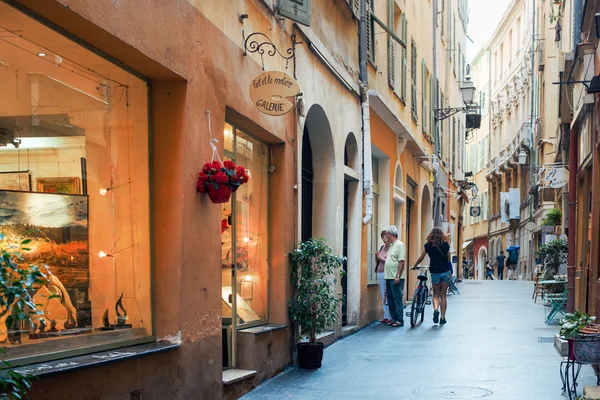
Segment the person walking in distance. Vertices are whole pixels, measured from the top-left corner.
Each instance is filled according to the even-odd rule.
[[[406,252],[404,243],[398,240],[398,230],[396,226],[392,225],[386,230],[389,247],[386,260],[384,266],[384,274],[386,285],[386,295],[388,303],[390,315],[393,322],[388,324],[393,327],[400,327],[404,326],[404,312],[403,295],[404,283],[406,278],[405,261]]]
[[[385,268],[385,264],[390,246],[389,245],[387,233],[384,229],[381,233],[381,238],[384,244],[381,247],[376,253],[376,261],[375,272],[376,272],[381,295],[384,314],[384,318],[379,321],[383,323],[390,324],[394,322],[390,315],[388,303],[386,293]]]
[[[429,270],[431,274],[431,280],[433,287],[433,297],[434,311],[433,322],[442,324],[446,323],[447,300],[446,296],[448,288],[452,275],[452,271],[449,252],[450,246],[446,240],[442,229],[438,227],[434,227],[427,237],[423,252],[413,266],[417,267],[423,260],[427,254],[430,259],[430,263]],[[441,309],[441,321],[440,318],[440,307]]]
[[[489,261],[486,261],[486,280],[494,280],[493,269]]]
[[[503,252],[504,251],[500,251],[500,254],[496,257],[497,263],[498,276],[498,280],[503,280],[503,273],[505,266],[505,260],[506,258]]]
[[[508,258],[508,276],[509,280],[517,280],[516,270],[517,268],[519,253],[520,246],[511,246],[507,248]]]

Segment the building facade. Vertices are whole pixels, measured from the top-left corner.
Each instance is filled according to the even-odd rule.
[[[127,2],[0,0],[0,81],[5,89],[0,95],[0,195],[13,212],[3,222],[4,244],[30,234],[33,241],[31,262],[48,264],[55,281],[35,294],[44,301],[44,320],[22,327],[5,327],[0,334],[9,362],[37,376],[30,398],[120,399],[125,398],[236,398],[293,362],[298,331],[289,321],[287,304],[291,297],[289,251],[308,237],[324,238],[334,251],[347,257],[344,277],[336,280],[336,288],[344,297],[338,321],[320,339],[327,344],[382,317],[381,298],[374,279],[374,253],[382,244],[378,233],[390,224],[398,225],[412,266],[433,224],[434,200],[437,196],[442,227],[450,238],[455,266],[461,262],[465,117],[462,113],[436,123],[435,108],[463,106],[459,88],[464,80],[468,9],[466,0],[431,2],[364,0],[366,35],[360,33],[361,1],[304,0],[284,17],[284,0],[235,0],[225,8],[221,3],[191,0]],[[258,75],[281,70],[298,83],[300,90],[286,115],[272,116],[260,111],[248,94]],[[215,204],[195,186],[205,163],[222,159],[245,167],[250,179],[225,202]],[[416,277],[411,271],[405,296],[411,299]],[[362,75],[360,47],[366,48]],[[436,42],[421,30],[436,31]],[[60,293],[66,304],[47,294]],[[440,183],[435,197],[434,178]]]

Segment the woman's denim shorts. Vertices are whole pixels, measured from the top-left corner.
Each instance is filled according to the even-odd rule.
[[[450,283],[452,275],[451,271],[446,271],[448,272],[440,273],[431,273],[431,280],[432,284],[439,284],[443,282],[446,283]]]

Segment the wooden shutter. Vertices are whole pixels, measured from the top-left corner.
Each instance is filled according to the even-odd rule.
[[[407,70],[408,66],[407,53],[407,48],[406,48],[408,41],[408,24],[405,12],[402,15],[402,39],[405,45],[402,48],[402,74],[401,91],[400,98],[402,102],[406,105],[407,81]]]
[[[427,74],[427,70],[424,58],[422,60],[422,117],[423,115],[422,122],[422,132],[427,134],[427,81],[428,83]]]
[[[310,0],[279,0],[277,8],[277,13],[282,16],[292,20],[303,25],[310,26]]]
[[[360,0],[346,0],[346,1],[351,9],[353,14],[356,18],[360,18]]]
[[[456,63],[454,64],[458,64],[458,79],[459,83],[461,83],[463,79],[462,78],[462,70],[461,66],[462,54],[462,50],[460,45],[458,45],[458,56],[456,59]]]
[[[415,122],[417,120],[416,115],[416,82],[417,56],[416,45],[413,39],[411,42],[411,110],[412,118]]]
[[[373,31],[372,15],[371,14],[374,9],[374,0],[366,0],[366,30],[365,28],[366,36],[366,42],[367,56],[369,61],[374,62],[374,58]]]
[[[435,143],[436,135],[434,130],[435,124],[435,116],[434,109],[436,108],[435,104],[434,91],[434,84],[433,75],[430,75],[429,84],[429,109],[430,131],[430,142]]]
[[[395,89],[395,42],[393,38],[388,34],[388,80],[389,86],[393,89]],[[394,10],[395,6],[395,0],[388,0],[388,28],[393,32],[395,32]]]

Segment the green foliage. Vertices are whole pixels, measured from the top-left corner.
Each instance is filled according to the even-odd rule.
[[[292,264],[291,281],[294,294],[289,303],[289,312],[291,320],[298,324],[303,334],[308,334],[310,343],[315,343],[317,335],[321,333],[328,327],[334,324],[338,316],[339,304],[343,300],[343,296],[336,293],[334,284],[337,273],[343,274],[341,268],[346,259],[345,257],[334,255],[332,248],[327,245],[324,239],[311,239],[302,243],[290,253]]]
[[[36,288],[47,283],[45,271],[36,266],[29,265],[22,256],[23,246],[31,242],[29,239],[13,243],[0,233],[0,317],[7,315],[6,326],[10,329],[20,326],[22,322],[30,321],[32,316],[38,313],[33,298],[33,294]],[[9,400],[25,398],[27,390],[31,388],[32,376],[8,369],[12,366],[6,360],[1,360],[2,368],[7,370],[0,375],[0,400]]]
[[[544,279],[548,279],[557,274],[559,266],[567,261],[568,253],[568,241],[561,239],[556,239],[540,247],[535,255],[536,258],[541,259],[544,265],[545,272]]]
[[[560,321],[561,325],[560,335],[567,339],[575,337],[579,335],[580,330],[584,328],[593,324],[596,318],[595,316],[591,316],[579,311],[574,312],[576,313],[567,313]]]
[[[562,220],[562,214],[561,210],[557,209],[551,209],[545,216],[542,221],[542,225],[545,226],[556,226],[561,224]]]

